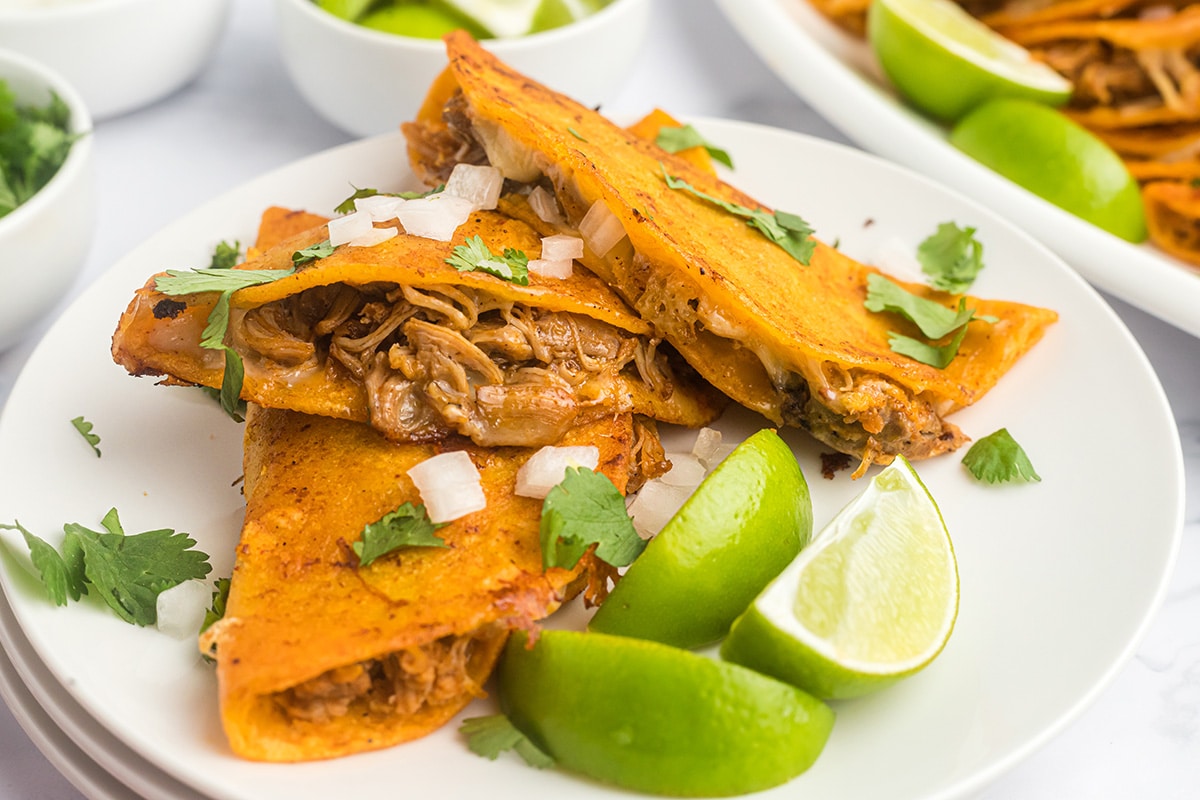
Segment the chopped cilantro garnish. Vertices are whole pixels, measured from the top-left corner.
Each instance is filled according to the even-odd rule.
[[[45,106],[19,105],[15,93],[6,81],[0,78],[0,218],[5,216],[34,195],[53,178],[65,161],[72,145],[79,137],[69,132],[70,112],[64,101],[54,92]]]
[[[210,269],[229,269],[235,266],[239,262],[241,255],[240,244],[237,240],[231,244],[222,240],[215,248],[210,264]]]
[[[867,297],[863,305],[872,312],[895,312],[917,325],[923,335],[933,340],[941,339],[953,333],[951,340],[941,345],[932,345],[895,332],[889,332],[889,346],[895,352],[943,370],[955,357],[967,331],[967,324],[973,320],[995,322],[996,318],[989,316],[976,316],[974,309],[966,309],[966,299],[961,297],[956,310],[917,296],[879,274],[872,273],[867,276]]]
[[[227,577],[217,579],[214,583],[214,588],[211,607],[206,610],[200,630],[201,634],[224,617],[231,583],[231,579]]]
[[[405,199],[417,199],[444,191],[446,185],[442,184],[434,188],[426,191],[381,192],[373,188],[360,188],[356,187],[353,193],[335,207],[335,212],[339,214],[349,214],[356,210],[355,200],[380,195]]]
[[[465,244],[456,246],[445,262],[456,268],[459,272],[482,271],[518,285],[527,285],[529,281],[528,276],[528,258],[524,252],[511,248],[506,248],[502,256],[497,256],[491,252],[480,236],[476,235],[466,240]]]
[[[503,713],[488,716],[464,719],[459,729],[462,734],[467,737],[468,748],[478,755],[494,760],[503,752],[514,749],[530,766],[541,769],[555,765],[554,759],[539,748],[513,725]]]
[[[401,547],[410,546],[424,546],[447,547],[446,543],[433,532],[443,525],[433,523],[429,518],[424,505],[406,502],[398,508],[364,527],[359,541],[353,543],[352,548],[359,558],[360,566],[366,566],[381,557]]]
[[[101,457],[101,452],[98,446],[100,441],[100,437],[92,432],[93,428],[93,424],[85,420],[84,416],[79,416],[70,421],[72,425],[83,437],[92,448],[97,456]]]
[[[187,580],[204,578],[211,570],[207,554],[194,549],[196,542],[186,534],[164,528],[126,536],[114,507],[102,519],[103,532],[94,531],[75,523],[66,523],[61,553],[17,523],[0,527],[21,532],[51,600],[57,605],[65,605],[68,599],[76,600],[93,590],[119,616],[128,622],[143,626],[154,624],[157,618],[157,597],[163,591]]]
[[[586,143],[587,139],[580,134],[576,129],[572,127],[568,127],[567,129],[570,134],[577,139]]]
[[[968,289],[984,266],[982,259],[983,246],[974,236],[976,229],[972,227],[960,228],[953,222],[939,224],[937,231],[922,242],[917,248],[917,258],[925,274],[929,276],[931,285],[940,290],[953,293],[962,293]]]
[[[977,480],[993,483],[1021,480],[1028,482],[1040,482],[1041,478],[1037,473],[1026,453],[1004,427],[976,441],[964,456],[962,462]]]
[[[293,253],[292,258],[293,267],[301,267],[320,259],[330,256],[336,248],[329,239],[327,239]]]
[[[573,568],[591,545],[597,545],[595,555],[610,565],[619,567],[628,565],[641,553],[646,544],[637,534],[626,511],[624,498],[608,478],[600,473],[575,467],[567,467],[563,481],[551,489],[544,499],[540,528],[540,533],[544,567]]]
[[[217,302],[209,314],[200,344],[203,348],[224,351],[225,357],[224,371],[220,393],[221,404],[226,413],[238,422],[244,421],[239,409],[241,390],[244,378],[244,365],[239,354],[223,343],[229,320],[230,298],[235,290],[268,283],[295,273],[294,269],[276,270],[199,269],[188,272],[168,269],[167,275],[156,279],[155,286],[158,291],[169,296],[209,292],[220,292]]]
[[[688,124],[680,127],[665,126],[660,129],[656,139],[656,144],[662,149],[668,152],[675,153],[695,147],[703,147],[712,158],[733,170],[733,160],[727,151],[716,146],[707,140],[692,125]]]
[[[782,248],[803,265],[808,265],[816,244],[811,237],[813,229],[799,216],[783,211],[770,212],[760,209],[752,209],[738,204],[725,201],[699,191],[688,183],[667,173],[665,166],[660,164],[667,184],[671,189],[687,191],[694,196],[718,206],[730,213],[746,219],[748,225],[755,228],[767,238]]]

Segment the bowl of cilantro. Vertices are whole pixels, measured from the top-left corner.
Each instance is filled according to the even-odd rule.
[[[451,29],[465,28],[486,48],[519,71],[591,107],[611,100],[629,77],[650,25],[651,0],[274,0],[282,59],[301,96],[325,119],[352,135],[366,136],[395,131],[400,124],[414,118],[431,84],[448,63],[440,37]]]
[[[24,56],[0,49],[0,252],[5,253],[0,263],[0,350],[7,349],[35,326],[36,321],[62,300],[83,266],[93,238],[96,209],[91,133],[92,119],[79,93],[56,72]]]
[[[141,108],[176,91],[197,76],[212,56],[228,18],[231,0],[0,0],[0,48],[26,55],[54,69],[76,87],[94,119],[102,120]]]

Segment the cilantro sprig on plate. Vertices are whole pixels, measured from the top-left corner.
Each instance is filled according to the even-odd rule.
[[[976,229],[972,227],[961,228],[953,222],[944,222],[939,225],[936,232],[927,238],[918,246],[916,255],[923,272],[930,277],[930,283],[934,288],[951,293],[963,293],[970,287],[983,267],[983,244],[974,236]]]
[[[19,531],[24,539],[33,562],[52,602],[60,606],[94,592],[123,620],[141,626],[153,625],[157,619],[157,597],[163,591],[186,581],[205,577],[211,570],[208,555],[195,549],[196,541],[186,534],[167,529],[155,530],[126,535],[114,507],[101,520],[102,531],[95,531],[76,523],[65,524],[61,552],[17,522],[11,525],[0,523],[0,528]]]
[[[479,755],[494,761],[502,752],[513,750],[519,754],[527,764],[539,769],[553,767],[556,760],[539,748],[527,737],[502,713],[488,716],[464,719],[458,730],[467,738],[468,749]]]
[[[719,207],[731,214],[746,219],[747,223],[783,249],[801,264],[808,265],[815,249],[815,242],[811,237],[813,229],[806,221],[797,215],[781,211],[772,212],[762,209],[754,209],[709,195],[697,189],[689,183],[668,173],[665,166],[660,164],[664,178],[669,188],[688,192],[694,196]]]
[[[93,423],[89,422],[83,416],[79,416],[70,420],[72,425],[92,448],[97,456],[101,458],[101,452],[99,448],[100,438],[97,434],[93,433]]]
[[[1006,428],[1002,428],[976,441],[963,458],[962,462],[976,479],[989,483],[995,483],[1015,481],[1040,482],[1041,478],[1034,468],[1027,454],[1011,435]]]

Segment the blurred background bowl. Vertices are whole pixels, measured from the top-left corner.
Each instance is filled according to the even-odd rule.
[[[346,21],[318,8],[311,0],[275,0],[283,62],[300,93],[319,114],[339,128],[359,137],[397,130],[400,124],[413,118],[431,83],[447,64],[443,42],[380,32]],[[650,0],[615,0],[598,12],[563,27],[515,38],[482,40],[481,44],[514,68],[587,105],[594,106],[611,99],[627,79],[649,28]]]
[[[24,0],[18,3],[0,3],[0,46],[36,59],[58,72],[78,90],[94,119],[101,120],[143,107],[174,92],[196,76],[210,57],[227,20],[230,0]]]
[[[32,328],[39,318],[63,299],[84,265],[95,231],[97,201],[93,165],[92,120],[80,94],[60,75],[41,64],[22,55],[0,49],[0,76],[16,96],[18,105],[45,106],[51,99],[51,92],[58,94],[70,111],[70,132],[81,135],[72,145],[67,157],[51,180],[33,196],[0,219],[0,287],[0,351],[10,347]]]

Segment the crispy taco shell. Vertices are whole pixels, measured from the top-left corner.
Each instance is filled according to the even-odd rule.
[[[888,345],[888,332],[900,324],[892,316],[869,313],[863,306],[868,268],[820,242],[808,266],[799,263],[736,216],[666,185],[663,168],[709,195],[758,210],[765,206],[706,172],[615,125],[597,113],[513,71],[460,32],[445,37],[459,92],[450,94],[440,119],[422,118],[403,127],[414,159],[429,151],[439,139],[458,139],[458,153],[482,153],[515,181],[552,187],[571,227],[598,201],[618,219],[627,237],[602,258],[588,250],[582,262],[611,285],[715,387],[776,423],[799,424],[836,449],[858,455],[866,462],[887,463],[899,452],[916,459],[953,449],[966,439],[943,415],[976,401],[1039,339],[1055,312],[1003,301],[967,300],[982,313],[999,317],[998,324],[972,323],[959,355],[944,371],[895,354]],[[501,208],[520,217],[521,198],[510,196]],[[427,163],[430,178],[447,159]],[[446,97],[446,84],[438,83],[437,92]],[[936,296],[949,305],[955,298]]]
[[[329,758],[389,746],[421,737],[443,725],[474,698],[479,696],[510,630],[530,627],[582,588],[594,563],[589,554],[573,569],[543,569],[539,533],[541,501],[513,495],[516,471],[534,450],[521,448],[485,449],[459,438],[432,444],[395,444],[362,424],[251,406],[246,422],[245,467],[247,508],[224,618],[203,635],[202,648],[215,650],[222,722],[233,752],[248,759],[285,762]],[[352,547],[365,527],[406,502],[421,502],[406,471],[432,454],[465,449],[479,469],[488,506],[436,530],[448,547],[403,547],[361,568]],[[633,467],[634,422],[626,413],[570,430],[561,443],[597,445],[601,471],[623,490]]]
[[[631,411],[694,427],[712,420],[723,400],[659,347],[648,326],[605,285],[583,269],[562,280],[532,275],[524,286],[479,271],[461,272],[446,262],[454,247],[477,235],[497,254],[511,247],[533,258],[540,254],[540,237],[532,227],[493,211],[475,212],[448,243],[402,234],[372,247],[345,246],[275,282],[239,290],[232,295],[228,344],[240,354],[246,368],[241,398],[256,404],[369,423],[396,441],[430,441],[457,433],[485,445],[550,444],[571,425],[617,411]],[[113,340],[113,358],[135,375],[163,375],[165,382],[220,387],[224,369],[225,353],[200,346],[203,328],[218,298],[215,292],[170,298],[157,291],[152,277],[124,312]],[[241,268],[279,270],[292,267],[292,254],[327,238],[324,217],[272,208],[264,214],[257,245]]]

